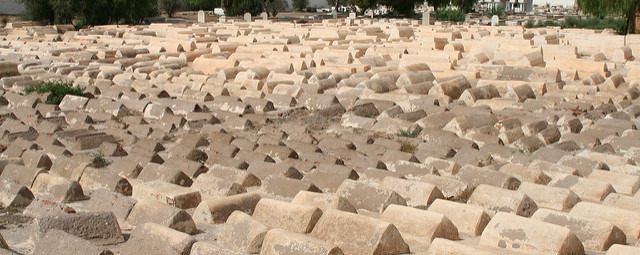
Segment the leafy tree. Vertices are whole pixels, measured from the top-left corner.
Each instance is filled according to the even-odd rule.
[[[227,15],[232,16],[239,16],[243,15],[248,12],[253,16],[260,14],[264,9],[264,2],[261,0],[224,0],[224,7],[226,7]]]
[[[335,7],[336,10],[339,8],[337,7],[349,5],[351,4],[349,0],[326,0],[328,5]]]
[[[434,12],[434,16],[437,20],[442,21],[448,21],[461,22],[465,21],[465,17],[463,12],[460,10],[455,10],[449,7],[445,8],[441,8],[437,10]]]
[[[414,13],[415,7],[417,5],[423,3],[423,0],[381,0],[380,4],[390,7],[394,11],[400,13],[398,14],[406,15],[410,15]]]
[[[603,18],[609,15],[618,15],[622,16],[626,19],[627,27],[625,34],[631,31],[635,31],[636,26],[635,21],[635,16],[636,12],[640,6],[640,0],[576,0],[576,6],[585,13],[598,17]]]
[[[16,2],[24,4],[26,10],[23,15],[24,19],[28,20],[39,21],[46,21],[50,23],[54,23],[55,16],[54,12],[49,4],[47,0],[19,0]]]
[[[434,7],[434,11],[436,11],[441,8],[444,8],[449,5],[450,1],[451,0],[427,0],[427,1],[429,5]]]
[[[271,13],[271,16],[274,17],[278,14],[278,12],[288,9],[288,2],[285,0],[267,0],[265,1],[266,7],[266,11]]]
[[[452,4],[455,6],[456,6],[465,13],[467,13],[472,12],[473,8],[473,6],[479,1],[477,0],[452,0]]]
[[[123,23],[133,24],[142,22],[144,18],[157,15],[157,0],[18,0],[25,5],[26,10],[24,15],[27,19],[39,21],[47,21],[52,24],[57,23],[61,23],[68,24],[75,20],[77,25],[95,25]]]
[[[158,5],[159,9],[166,13],[170,19],[173,15],[174,13],[185,6],[183,0],[159,0]]]
[[[306,9],[309,4],[309,0],[292,0],[292,4],[295,10],[302,11]]]
[[[378,0],[351,0],[351,1],[354,5],[358,6],[363,14],[369,9],[375,9],[378,4]]]
[[[221,1],[219,0],[189,0],[189,4],[196,9],[203,10],[212,10],[215,8],[216,8],[220,7]]]

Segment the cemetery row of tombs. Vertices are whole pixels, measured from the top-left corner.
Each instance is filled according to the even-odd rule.
[[[77,31],[71,26],[22,26],[11,24],[0,32],[0,114],[1,118],[0,203],[4,211],[0,254],[324,254],[640,254],[640,207],[640,133],[638,129],[640,64],[632,56],[640,54],[640,36],[616,36],[606,31],[490,26],[424,26],[404,20],[356,19],[307,24],[232,21],[196,24],[155,24],[140,26],[100,26]],[[47,81],[69,81],[84,88],[84,96],[65,95],[59,105],[45,103],[49,94],[25,93],[25,89]]]

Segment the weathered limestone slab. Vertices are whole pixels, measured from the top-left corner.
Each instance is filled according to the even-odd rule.
[[[37,240],[42,239],[48,230],[53,229],[57,229],[87,240],[103,245],[114,244],[124,242],[121,231],[115,216],[112,212],[94,212],[90,213],[77,213],[39,217],[35,219],[35,229],[34,236]]]
[[[342,250],[336,246],[309,236],[281,229],[275,228],[268,231],[264,238],[262,247],[260,254],[268,255],[287,254],[329,255],[339,255],[343,254]]]
[[[568,213],[560,212],[547,209],[539,209],[531,218],[531,219],[545,222],[569,228],[579,239],[587,250],[604,251],[615,244],[624,244],[626,241],[626,236],[622,230],[609,222],[597,219],[572,215]]]
[[[607,251],[606,255],[613,255],[632,254],[636,254],[640,253],[640,248],[629,246],[627,245],[615,244]]]
[[[300,191],[294,198],[291,203],[295,204],[308,205],[317,207],[324,212],[330,209],[339,210],[343,211],[348,212],[356,213],[356,209],[351,204],[348,200],[340,196],[331,194],[304,191]]]
[[[308,181],[289,178],[275,175],[277,176],[268,176],[263,182],[261,190],[268,194],[286,198],[293,198],[298,192],[302,191],[321,192],[319,188],[312,183],[308,182]]]
[[[0,177],[0,187],[3,187],[0,190],[0,206],[7,208],[10,207],[24,207],[30,204],[34,197],[33,193],[25,186]]]
[[[230,215],[235,211],[241,211],[247,214],[252,215],[257,204],[261,200],[261,196],[257,193],[247,193],[245,194],[241,194],[224,197],[203,200],[194,211],[193,216],[194,221],[200,223],[214,224],[215,223],[224,223]]]
[[[418,181],[408,180],[392,177],[385,177],[381,185],[384,189],[395,191],[407,200],[407,205],[418,208],[426,208],[436,199],[444,197],[441,191],[434,185],[427,183]]]
[[[454,240],[458,240],[458,231],[456,227],[446,216],[442,214],[409,207],[397,205],[389,205],[382,214],[380,219],[391,223],[395,225],[401,233],[403,238],[410,246],[412,251],[424,250],[433,239],[438,238],[444,238]]]
[[[428,174],[422,177],[420,181],[432,184],[442,191],[444,197],[449,200],[458,201],[466,201],[471,195],[476,186],[470,184],[454,178]]]
[[[154,163],[147,163],[145,167],[144,167],[136,178],[144,182],[160,181],[178,185],[183,186],[189,186],[193,183],[192,179],[179,169],[177,168],[172,168],[162,165]]]
[[[607,195],[611,193],[615,193],[615,191],[611,184],[597,180],[585,178],[580,177],[572,175],[558,173],[554,177],[549,183],[548,186],[565,188],[569,189],[575,193],[579,196],[581,200],[586,201],[590,201],[599,202],[603,200]]]
[[[403,239],[400,233],[394,225],[377,219],[351,213],[334,210],[327,210],[322,216],[309,236],[326,241],[339,247],[347,254],[400,254],[409,252],[409,247]]]
[[[500,212],[494,216],[485,229],[480,240],[480,244],[494,247],[503,248],[511,251],[527,253],[568,254],[585,254],[584,248],[578,237],[567,228],[506,213]]]
[[[402,196],[395,192],[379,188],[370,184],[367,184],[360,181],[345,180],[336,191],[336,194],[345,198],[357,209],[365,209],[374,212],[382,213],[388,205],[393,204],[406,205],[406,201]]]
[[[469,199],[468,204],[480,206],[494,213],[501,212],[506,212],[515,214],[524,217],[528,217],[536,211],[538,207],[532,199],[522,192],[503,189],[484,184],[477,187]]]
[[[318,208],[313,206],[304,205],[289,203],[271,199],[261,199],[256,206],[253,216],[256,219],[271,227],[276,227],[299,233],[309,233],[322,215],[322,211]]]
[[[218,242],[208,241],[198,241],[192,245],[192,249],[191,247],[190,255],[206,255],[210,254],[229,255],[242,255],[247,253],[245,253],[228,249]]]
[[[147,199],[154,200],[183,209],[194,208],[201,202],[201,196],[199,192],[181,186],[157,180],[149,182],[134,185],[133,188],[132,197],[139,200]]]
[[[609,183],[610,183],[616,191],[618,193],[624,194],[631,195],[635,194],[640,188],[640,176],[630,175],[626,174],[600,170],[594,170],[587,178]]]
[[[209,174],[222,179],[229,181],[237,182],[247,189],[247,187],[258,186],[262,184],[259,178],[249,172],[234,168],[220,165],[215,165],[210,168],[210,170],[205,174]]]
[[[117,174],[110,171],[105,171],[105,169],[100,169],[89,167],[87,167],[83,173],[79,183],[85,190],[92,189],[100,189],[100,188],[115,192],[120,193],[126,196],[130,196],[132,192],[132,186],[126,178],[118,176]]]
[[[190,235],[153,223],[146,223],[140,226],[139,226],[131,233],[131,237],[123,246],[120,250],[120,254],[147,254],[151,252],[161,254],[189,254],[192,246],[196,241],[196,239]]]
[[[199,176],[195,180],[191,187],[191,188],[199,191],[203,197],[220,197],[246,193],[246,189],[239,183],[231,182],[225,180],[211,175],[204,174]]]
[[[225,224],[221,234],[221,240],[224,245],[234,250],[250,253],[259,253],[262,248],[264,238],[269,228],[262,223],[248,215],[240,211],[235,211],[230,215]]]
[[[610,193],[604,200],[601,204],[606,205],[617,207],[623,209],[635,211],[640,211],[640,200],[637,196],[635,197],[628,196],[615,193]]]
[[[339,165],[331,164],[321,164],[305,175],[302,180],[308,181],[312,183],[317,186],[325,192],[335,192],[342,182],[347,179],[358,180],[359,176],[354,170],[348,167]]]
[[[470,165],[466,165],[461,168],[457,175],[458,179],[476,186],[483,184],[491,185],[500,188],[515,190],[519,187],[521,181],[510,175],[505,173],[485,168],[475,167]]]
[[[149,200],[139,200],[131,210],[126,219],[126,223],[134,226],[138,226],[149,222],[161,225],[182,232],[192,235],[198,232],[194,221],[190,215],[184,210],[176,208],[172,206],[155,201]]]
[[[46,170],[40,168],[28,167],[11,163],[8,163],[0,174],[2,178],[27,187],[31,187],[38,175],[42,173],[46,173]]]
[[[630,240],[640,238],[640,213],[636,212],[608,206],[597,204],[590,202],[580,202],[574,206],[570,212],[570,215],[575,216],[589,217],[606,221],[613,224],[622,230],[626,234],[627,242]]]
[[[502,167],[498,171],[511,175],[515,177],[522,182],[522,184],[526,182],[546,185],[551,179],[551,177],[539,169],[525,167],[525,166],[517,164],[507,164]]]
[[[430,211],[442,214],[449,218],[456,227],[460,235],[476,236],[480,236],[491,218],[481,207],[449,201],[442,199],[436,199],[429,207],[428,211]]]
[[[113,252],[105,247],[104,246],[95,244],[89,241],[68,233],[64,231],[55,229],[48,230],[41,239],[35,243],[33,254],[39,255],[54,254],[67,254],[71,255],[92,254],[113,254]],[[12,252],[7,254],[13,254]]]
[[[91,190],[86,193],[91,199],[82,202],[82,210],[91,211],[102,211],[113,212],[117,219],[119,224],[124,228],[124,224],[127,217],[130,213],[137,201],[129,196],[125,196],[119,193],[108,191],[104,189],[97,189],[95,190]]]
[[[531,183],[524,182],[517,191],[522,192],[531,198],[539,208],[547,208],[560,211],[570,210],[569,209],[582,200],[572,191],[565,188],[552,187]]]
[[[454,241],[442,238],[435,238],[431,244],[427,253],[425,254],[432,255],[493,255],[497,254],[512,255],[518,254],[519,253],[514,253],[501,248],[496,248],[484,246],[476,245],[468,245],[462,242],[458,241]]]
[[[78,182],[69,180],[65,178],[52,175],[44,173],[38,175],[33,183],[32,187],[32,192],[37,195],[44,195],[49,197],[56,201],[63,202],[69,202],[83,200],[87,198],[84,194],[82,188]]]

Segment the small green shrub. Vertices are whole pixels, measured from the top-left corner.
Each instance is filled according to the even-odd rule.
[[[89,155],[93,157],[93,163],[94,167],[99,168],[105,167],[111,164],[112,162],[106,159],[104,154],[101,152],[97,152],[99,153],[92,153]]]
[[[440,8],[434,12],[434,16],[437,20],[442,21],[443,21],[464,22],[465,20],[464,12],[460,10],[456,10],[449,8]]]
[[[502,19],[506,18],[506,13],[504,12],[504,8],[499,6],[496,6],[492,8],[487,15],[487,17],[491,18],[495,15]]]
[[[33,92],[40,94],[46,93],[50,93],[47,97],[45,103],[59,105],[65,95],[83,96],[84,88],[77,86],[74,87],[71,82],[53,81],[49,81],[47,82],[41,82],[34,86],[28,87],[23,90],[23,94],[29,94]]]
[[[410,153],[412,154],[416,151],[417,147],[417,146],[408,141],[404,140],[402,141],[401,142],[401,151],[406,153]]]
[[[532,28],[536,25],[535,24],[534,20],[530,19],[531,20],[527,20],[527,21],[524,25],[525,28]]]
[[[411,138],[415,138],[419,135],[422,130],[422,128],[418,127],[413,130],[407,129],[409,130],[400,130],[398,134],[398,136],[402,137]]]

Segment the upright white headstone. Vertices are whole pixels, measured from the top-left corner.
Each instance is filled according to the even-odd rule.
[[[244,16],[244,20],[248,22],[251,22],[252,21],[252,17],[250,13],[245,13]]]
[[[424,12],[423,15],[422,21],[422,25],[430,25],[430,12],[432,11],[428,10]]]
[[[356,13],[352,12],[350,13],[349,14],[349,19],[355,20],[356,18]]]
[[[495,16],[492,16],[491,21],[491,26],[498,26],[499,24],[499,17],[497,15],[493,15]]]
[[[334,6],[332,9],[332,17],[333,19],[337,19],[338,15],[337,10]]]
[[[371,16],[369,17],[373,19],[374,17],[374,11],[372,10],[369,10],[368,13],[368,15]]]
[[[263,20],[268,20],[268,16],[267,12],[263,12],[262,14],[261,12],[261,16]]]
[[[205,23],[206,21],[205,16],[205,12],[203,10],[199,10],[201,11],[198,11],[198,17],[197,15],[198,23]]]
[[[222,15],[224,16],[220,16],[218,21],[222,23],[225,23],[226,21],[226,16]]]

